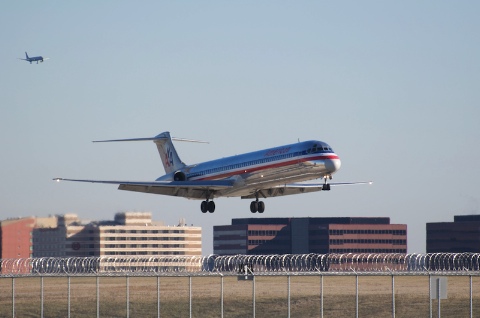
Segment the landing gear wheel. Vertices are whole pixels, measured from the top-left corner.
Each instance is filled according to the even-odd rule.
[[[215,210],[215,205],[214,201],[211,201],[207,202],[207,204],[208,212],[213,213]]]
[[[265,205],[263,201],[259,201],[258,204],[258,211],[259,213],[263,213],[265,210]]]
[[[325,191],[329,191],[330,189],[330,184],[325,183],[322,187],[322,190]]]
[[[201,205],[201,209],[202,213],[206,213],[208,210],[208,202],[206,201],[202,201]]]
[[[250,205],[250,210],[252,213],[256,213],[258,210],[258,202],[256,201],[252,201]]]

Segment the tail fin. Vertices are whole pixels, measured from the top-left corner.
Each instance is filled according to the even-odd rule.
[[[29,59],[27,52],[25,52],[26,58],[27,59]]]
[[[172,139],[169,132],[164,132],[154,137],[154,142],[157,146],[158,151],[160,156],[166,173],[171,173],[184,167],[186,165],[181,160],[178,155],[172,142]]]
[[[171,137],[169,132],[164,132],[154,137],[143,138],[125,139],[105,140],[95,141],[92,142],[109,142],[132,141],[143,141],[152,140],[157,146],[158,151],[164,167],[166,174],[174,172],[187,165],[181,161],[178,155],[172,142],[172,140],[204,143],[208,142],[197,140],[185,139],[181,138]]]

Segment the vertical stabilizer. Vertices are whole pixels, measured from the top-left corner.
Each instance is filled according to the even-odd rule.
[[[157,145],[158,151],[164,167],[166,174],[176,172],[187,165],[181,161],[171,140],[203,143],[209,143],[204,141],[198,140],[194,140],[181,138],[171,137],[169,132],[164,132],[154,137],[140,138],[122,139],[102,140],[92,141],[95,142],[113,142],[136,141],[153,141]],[[181,175],[179,179],[182,179]]]
[[[176,171],[184,167],[185,165],[180,159],[178,155],[172,142],[172,139],[169,132],[163,132],[155,137],[154,142],[157,146],[158,151],[160,156],[166,173],[171,173]]]
[[[26,57],[27,61],[29,58],[27,52],[25,52]]]

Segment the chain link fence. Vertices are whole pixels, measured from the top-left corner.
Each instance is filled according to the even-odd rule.
[[[480,253],[435,253],[431,254],[355,254],[251,255],[188,257],[181,256],[147,257],[33,258],[0,260],[0,317],[69,317],[73,316],[104,317],[257,317],[383,317],[388,316],[397,317],[480,317]]]

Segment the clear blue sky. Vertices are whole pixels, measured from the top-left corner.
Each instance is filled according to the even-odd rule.
[[[134,180],[152,180],[164,173],[154,143],[91,144],[96,139],[147,137],[169,130],[173,136],[209,140],[210,144],[175,144],[183,162],[192,163],[302,140],[317,139],[329,143],[342,159],[342,169],[334,176],[336,182],[374,180],[374,186],[339,187],[328,192],[267,199],[265,217],[386,216],[394,223],[407,224],[409,252],[425,252],[425,224],[429,222],[452,221],[455,214],[479,213],[480,69],[480,4],[475,1],[414,1],[397,3],[378,1],[180,1],[98,1],[64,2],[9,1],[0,4],[0,143],[1,147],[0,168],[0,219],[18,216],[76,213],[82,218],[111,219],[118,211],[151,211],[155,219],[174,225],[182,217],[204,230],[204,255],[212,252],[212,226],[229,224],[232,218],[252,217],[248,201],[235,198],[217,200],[215,214],[201,214],[198,202],[179,198],[118,191],[115,186],[52,182],[52,177]],[[19,60],[26,50],[31,56],[42,55],[51,59],[38,65]]]

